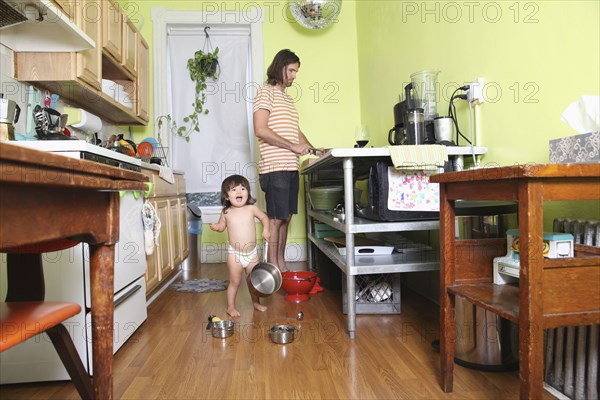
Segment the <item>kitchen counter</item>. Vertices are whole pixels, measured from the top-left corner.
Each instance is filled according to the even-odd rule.
[[[142,161],[139,159],[100,146],[94,145],[83,140],[24,140],[20,141],[12,141],[11,144],[36,150],[60,153],[65,153],[61,155],[79,158],[79,155],[75,156],[73,152],[84,152],[97,155],[138,166],[142,166]]]
[[[302,167],[302,172],[305,176],[305,192],[309,192],[311,187],[322,179],[329,183],[333,180],[343,181],[345,218],[341,221],[329,212],[311,209],[310,202],[306,201],[307,227],[308,239],[343,272],[346,278],[347,325],[350,338],[355,337],[357,311],[355,302],[356,284],[355,278],[360,275],[387,273],[402,273],[422,271],[433,271],[439,269],[439,255],[431,250],[417,253],[395,253],[384,256],[355,256],[355,234],[436,230],[440,227],[438,218],[423,220],[410,220],[395,222],[383,222],[364,219],[354,215],[354,184],[357,179],[363,179],[368,176],[370,167],[380,160],[390,160],[390,150],[386,147],[369,148],[335,148],[329,150],[319,158],[312,159]],[[343,257],[332,244],[317,237],[313,225],[317,220],[344,233],[347,254]],[[486,147],[447,147],[449,156],[459,157],[472,154],[480,155],[487,152]],[[311,269],[315,266],[315,259],[311,245],[308,249],[308,258]],[[400,302],[398,297],[398,311]]]
[[[344,148],[336,148],[330,149],[324,154],[317,158],[309,158],[305,160],[302,165],[302,173],[309,173],[314,170],[327,168],[328,166],[341,163],[344,158],[352,158],[355,164],[353,168],[359,167],[361,163],[366,162],[370,165],[374,159],[383,158],[390,159],[390,152],[387,146],[385,147]],[[449,156],[455,156],[461,159],[465,156],[469,156],[473,154],[480,155],[487,153],[487,147],[477,146],[472,148],[468,146],[450,146],[446,148]]]

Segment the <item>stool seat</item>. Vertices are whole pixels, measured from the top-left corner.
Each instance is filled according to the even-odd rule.
[[[81,308],[78,304],[67,302],[34,301],[30,302],[0,302],[0,353],[15,345],[20,343],[57,325],[80,312]]]

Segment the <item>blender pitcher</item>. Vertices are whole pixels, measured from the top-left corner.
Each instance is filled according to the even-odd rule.
[[[432,120],[437,114],[437,77],[440,71],[432,70],[424,70],[414,73],[410,76],[415,94],[415,107],[419,108],[423,108],[426,120]]]

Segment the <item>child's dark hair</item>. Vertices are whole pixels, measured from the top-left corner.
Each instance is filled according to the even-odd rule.
[[[232,175],[223,180],[221,188],[221,203],[225,212],[232,206],[228,198],[228,191],[232,188],[240,185],[247,189],[248,195],[248,199],[245,205],[250,205],[255,203],[257,201],[251,196],[251,192],[250,185],[248,179],[243,176],[239,175]]]

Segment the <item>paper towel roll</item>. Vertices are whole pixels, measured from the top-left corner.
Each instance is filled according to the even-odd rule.
[[[102,126],[102,122],[100,118],[82,109],[70,109],[69,110],[65,109],[65,113],[69,114],[68,125],[78,129],[85,132],[97,132],[101,130]]]

